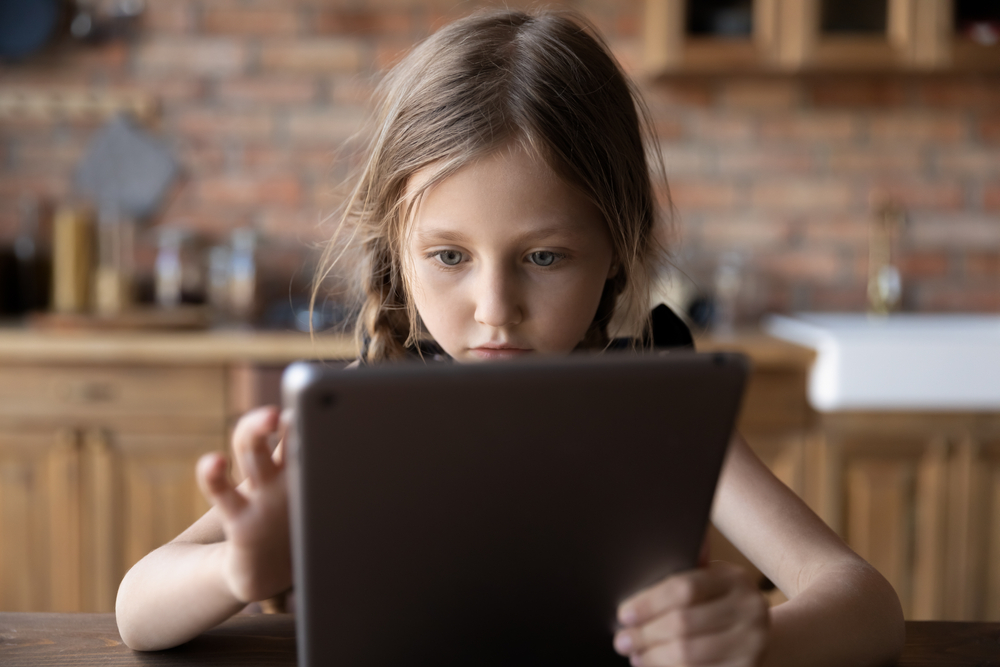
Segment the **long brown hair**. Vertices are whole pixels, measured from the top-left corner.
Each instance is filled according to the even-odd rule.
[[[335,231],[326,248],[313,286],[312,305],[329,277],[354,277],[359,298],[355,334],[367,363],[403,357],[421,334],[420,322],[406,285],[403,258],[405,224],[422,193],[466,164],[519,141],[542,157],[553,171],[594,203],[608,224],[618,271],[606,284],[594,319],[581,346],[599,348],[609,343],[612,315],[618,330],[643,333],[648,331],[650,286],[663,253],[656,243],[657,208],[651,173],[663,174],[645,104],[594,28],[582,17],[563,11],[488,10],[474,14],[446,26],[417,46],[385,76],[377,91],[378,103],[364,156]],[[404,197],[409,177],[424,168],[432,169],[432,176],[413,196]]]

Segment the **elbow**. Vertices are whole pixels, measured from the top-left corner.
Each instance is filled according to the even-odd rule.
[[[155,651],[171,647],[155,640],[155,635],[143,630],[142,615],[141,610],[136,608],[134,602],[137,591],[133,589],[133,571],[129,571],[124,577],[119,587],[116,599],[115,614],[118,631],[123,643],[131,649],[138,651]]]
[[[879,665],[895,665],[903,651],[906,633],[904,615],[898,595],[890,583],[873,567],[867,564],[861,587],[864,592],[864,597],[871,606],[870,615],[866,615],[870,624],[870,629],[873,633],[872,641],[878,648],[873,663]]]

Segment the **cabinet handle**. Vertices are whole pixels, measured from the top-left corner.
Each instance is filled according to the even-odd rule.
[[[104,403],[114,401],[118,395],[114,384],[107,382],[93,381],[71,385],[68,389],[68,399],[74,402],[83,403]]]

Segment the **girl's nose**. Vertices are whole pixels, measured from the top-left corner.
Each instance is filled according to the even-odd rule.
[[[519,324],[523,316],[515,277],[501,268],[497,267],[484,270],[476,284],[476,301],[475,318],[478,323],[497,328]]]

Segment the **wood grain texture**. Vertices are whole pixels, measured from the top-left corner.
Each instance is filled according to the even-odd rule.
[[[102,666],[123,667],[142,665],[172,665],[274,667],[296,665],[295,626],[294,616],[289,614],[257,615],[237,615],[216,628],[177,648],[151,653],[136,653],[122,643],[112,614],[34,614],[0,613],[0,663],[10,667],[37,667],[49,665],[72,667]],[[1000,623],[907,622],[907,639],[898,667],[1000,667]]]
[[[97,665],[114,667],[140,665],[171,665],[272,667],[296,665],[294,617],[286,614],[261,616],[238,615],[184,645],[170,650],[147,653],[134,652],[122,643],[113,614],[22,614],[0,613],[0,663],[8,667],[43,667],[47,665],[58,665],[66,667]]]
[[[58,362],[73,363],[139,363],[180,365],[238,362],[286,363],[299,359],[356,359],[356,347],[349,336],[320,334],[312,342],[307,334],[275,332],[226,332],[222,331],[161,333],[135,332],[42,332],[25,329],[0,329],[0,363]]]

